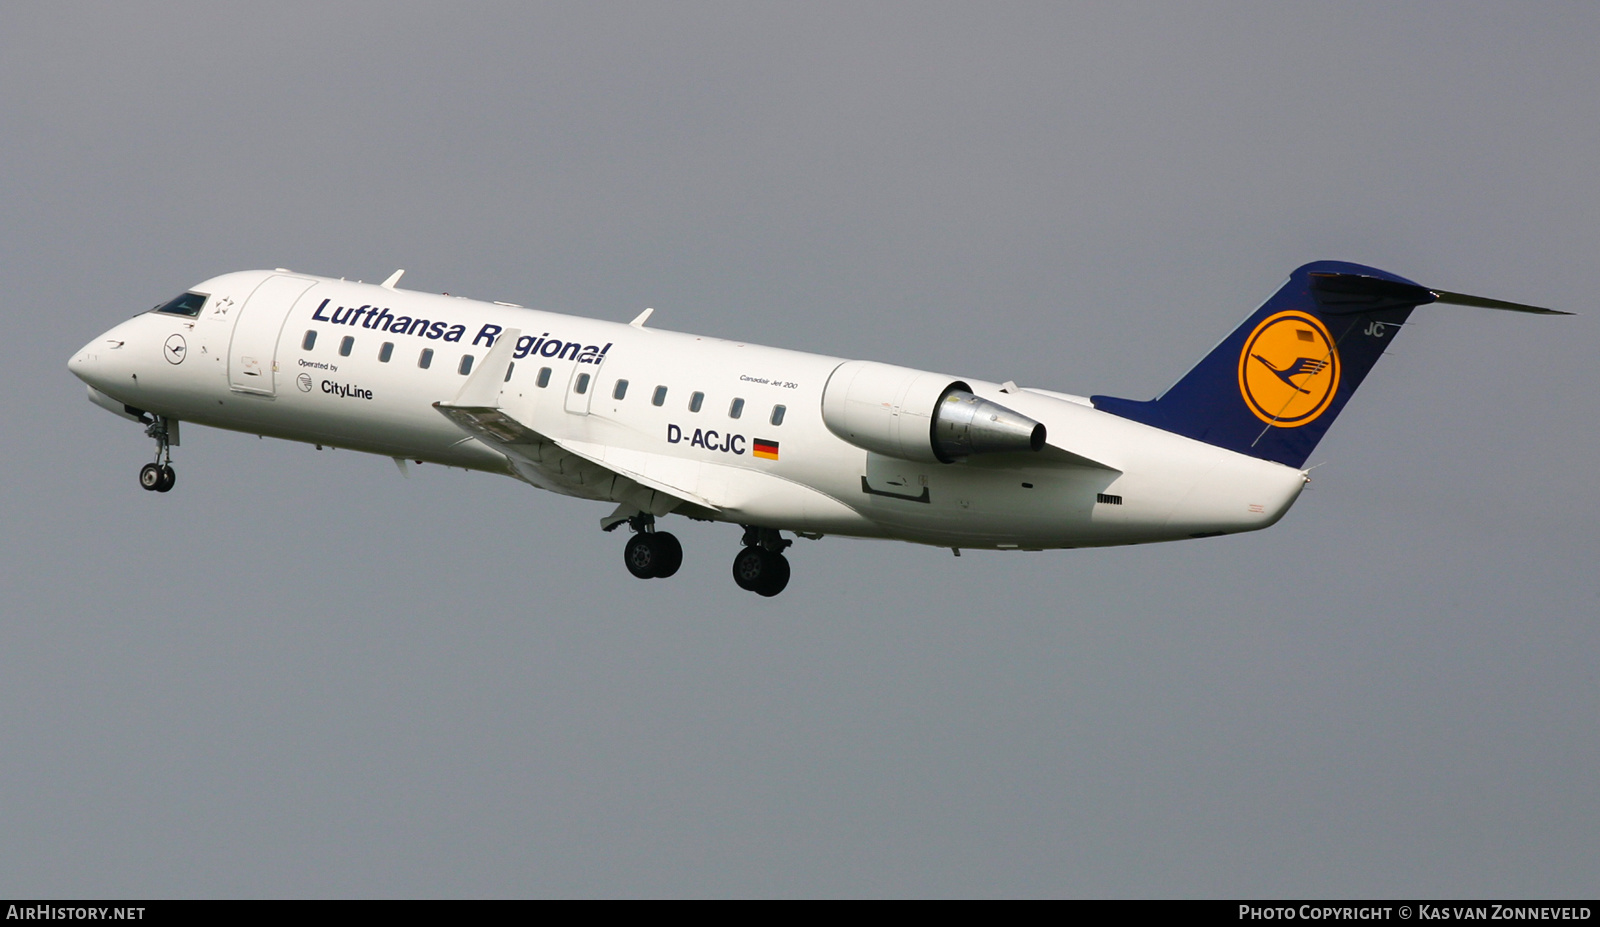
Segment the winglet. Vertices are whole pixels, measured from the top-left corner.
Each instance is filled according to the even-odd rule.
[[[628,324],[632,327],[642,329],[645,323],[650,317],[655,309],[648,307]]]
[[[498,408],[502,385],[507,377],[513,351],[521,335],[520,329],[507,328],[498,336],[483,362],[469,378],[453,401],[447,405],[455,407],[473,407]]]
[[[396,288],[396,285],[404,273],[404,269],[397,269],[394,273],[381,284],[381,286],[392,290]]]

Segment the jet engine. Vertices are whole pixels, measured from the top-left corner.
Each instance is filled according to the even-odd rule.
[[[822,417],[827,428],[838,437],[858,447],[887,456],[916,461],[949,463],[977,454],[1040,451],[1046,442],[1046,426],[999,404],[974,396],[968,384],[939,374],[873,362],[849,361],[836,368],[825,385],[822,400]]]

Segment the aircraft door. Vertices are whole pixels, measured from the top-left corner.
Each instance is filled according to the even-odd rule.
[[[577,363],[570,378],[565,398],[565,408],[567,412],[587,416],[594,395],[598,387],[599,373],[605,359],[602,353],[598,363]]]
[[[228,368],[231,388],[236,391],[271,396],[275,395],[276,350],[281,330],[293,305],[316,281],[294,276],[274,275],[263,281],[251,294],[236,315],[229,350]]]

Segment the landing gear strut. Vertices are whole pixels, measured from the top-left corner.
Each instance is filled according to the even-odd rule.
[[[642,513],[627,520],[634,533],[626,545],[624,551],[625,564],[632,575],[641,579],[670,577],[677,572],[682,563],[683,551],[678,539],[670,533],[654,531],[654,516]]]
[[[784,590],[790,578],[790,564],[781,552],[794,542],[782,538],[779,532],[774,529],[746,526],[743,542],[745,546],[734,559],[732,571],[735,582],[741,588],[768,597],[776,596]]]
[[[176,423],[163,416],[156,416],[146,429],[146,434],[157,442],[157,449],[155,461],[142,467],[139,476],[140,485],[144,490],[164,493],[170,491],[175,483],[175,471],[171,465],[171,444],[175,442]]]

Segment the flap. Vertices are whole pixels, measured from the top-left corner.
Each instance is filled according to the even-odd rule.
[[[669,494],[717,512],[722,507],[688,488],[698,482],[699,466],[697,462],[641,451],[575,441],[553,440],[554,444],[561,449],[608,469],[651,489]]]

